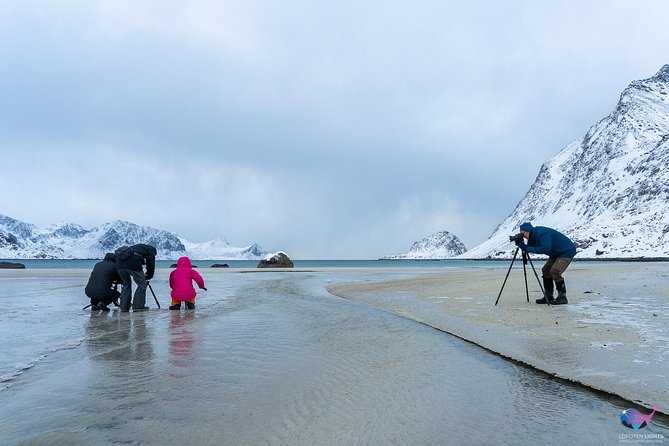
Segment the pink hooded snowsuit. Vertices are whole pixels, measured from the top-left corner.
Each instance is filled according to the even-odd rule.
[[[177,262],[177,268],[170,273],[169,279],[169,283],[172,290],[171,295],[173,301],[190,301],[194,302],[196,292],[193,286],[192,281],[194,280],[200,289],[204,289],[204,281],[200,274],[192,268],[192,264],[190,258],[185,256],[179,258]]]

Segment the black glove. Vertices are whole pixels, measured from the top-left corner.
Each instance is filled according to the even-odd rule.
[[[207,288],[206,287],[202,287],[203,290],[207,291]]]
[[[523,242],[522,242],[518,244],[518,247],[523,251],[527,251],[527,245]]]
[[[146,280],[149,281],[153,278],[153,274],[146,273],[145,276]]]

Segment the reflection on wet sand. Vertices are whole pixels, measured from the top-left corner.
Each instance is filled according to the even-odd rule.
[[[80,348],[60,350],[22,376],[15,386],[0,392],[0,419],[4,420],[0,444],[33,444],[104,445],[109,444],[290,445],[391,444],[611,444],[617,442],[620,410],[627,408],[527,369],[432,328],[361,303],[330,296],[323,286],[331,281],[361,281],[362,272],[338,273],[280,274],[208,274],[208,303],[191,312],[151,311],[139,314],[87,314],[67,312],[45,319],[46,329],[56,333],[79,328]],[[667,433],[655,420],[647,429]],[[156,281],[156,293],[166,294]]]
[[[190,311],[182,312],[178,311],[174,311],[170,314],[169,329],[169,352],[170,356],[169,363],[175,367],[184,368],[188,368],[192,366],[195,355],[194,349],[198,338],[196,334],[197,326],[194,322],[195,320],[195,311]],[[183,376],[172,372],[170,376],[177,378]]]

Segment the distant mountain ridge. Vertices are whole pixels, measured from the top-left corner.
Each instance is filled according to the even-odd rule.
[[[570,143],[552,159],[543,165],[534,183],[513,211],[494,231],[489,239],[462,255],[461,258],[509,258],[516,246],[508,241],[508,236],[518,233],[520,223],[530,220],[534,225],[554,227],[569,236],[577,245],[577,258],[614,258],[669,257],[669,64],[665,66],[652,78],[632,82],[622,93],[616,108],[612,113],[591,127],[583,139]]]
[[[63,223],[40,227],[0,214],[0,258],[13,259],[97,259],[121,246],[139,243],[145,243],[156,247],[159,259],[174,259],[185,254],[195,260],[230,260],[234,259],[257,260],[267,254],[256,242],[245,248],[233,247],[223,238],[201,243],[193,243],[167,231],[120,220],[104,224],[89,230],[72,223]]]
[[[445,230],[431,235],[413,243],[409,251],[405,254],[392,255],[381,258],[387,260],[416,259],[441,259],[452,258],[467,251],[463,242],[456,236]]]

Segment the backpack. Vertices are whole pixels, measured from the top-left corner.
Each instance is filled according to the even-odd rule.
[[[116,256],[118,260],[124,261],[130,258],[135,253],[132,247],[126,246],[122,246],[115,251]]]

